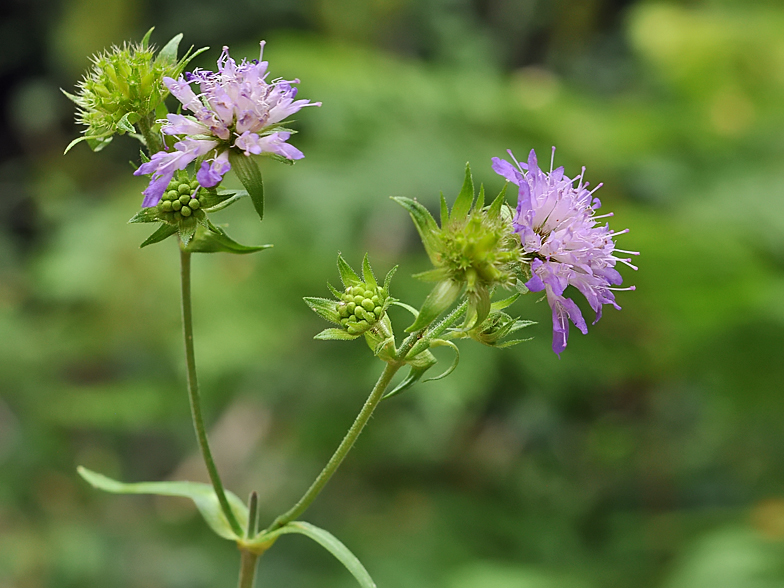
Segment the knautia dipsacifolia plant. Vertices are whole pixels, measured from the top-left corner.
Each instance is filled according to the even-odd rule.
[[[264,193],[259,157],[291,163],[305,155],[289,142],[293,130],[282,125],[286,118],[304,107],[321,104],[296,98],[296,80],[271,79],[265,60],[235,61],[224,46],[215,71],[183,71],[192,57],[204,51],[189,52],[178,61],[179,34],[156,53],[149,43],[151,30],[138,45],[125,45],[94,57],[92,68],[70,98],[79,106],[77,120],[88,128],[68,148],[83,140],[97,152],[117,134],[127,134],[141,141],[143,149],[136,176],[149,176],[140,210],[129,221],[159,224],[141,246],[156,244],[176,235],[180,255],[182,315],[189,400],[196,437],[212,484],[185,482],[122,483],[80,467],[79,472],[91,485],[109,492],[169,495],[191,498],[216,535],[235,542],[240,552],[239,588],[253,587],[258,558],[284,534],[300,533],[318,542],[342,562],[364,588],[375,586],[368,572],[348,549],[327,531],[300,520],[348,454],[379,403],[412,388],[438,362],[430,349],[445,346],[455,352],[452,364],[432,380],[446,377],[457,368],[460,355],[456,342],[470,340],[501,349],[529,339],[509,338],[533,323],[507,312],[523,293],[544,291],[553,313],[553,350],[559,354],[566,348],[569,319],[584,333],[587,327],[578,306],[564,294],[570,285],[583,294],[599,319],[603,304],[617,305],[613,293],[622,280],[614,265],[619,261],[634,268],[615,246],[614,234],[594,213],[600,206],[581,174],[572,180],[560,169],[542,172],[532,151],[526,164],[494,158],[492,168],[519,189],[516,211],[506,203],[507,184],[488,205],[483,185],[476,192],[469,166],[451,211],[442,193],[439,224],[422,204],[412,198],[394,198],[410,213],[433,268],[417,275],[435,285],[418,307],[395,298],[391,283],[396,266],[379,282],[366,253],[359,273],[339,254],[336,263],[343,289],[328,286],[333,298],[306,297],[305,304],[332,325],[314,336],[319,340],[346,341],[363,338],[374,356],[383,363],[383,370],[364,405],[330,460],[298,502],[260,531],[257,518],[257,493],[251,493],[247,504],[225,489],[212,455],[202,414],[194,353],[190,273],[192,254],[221,252],[244,255],[270,246],[242,246],[209,220],[211,215],[249,196],[258,218],[263,219]],[[388,310],[399,306],[414,316],[399,336]],[[245,190],[222,190],[222,180],[231,170]],[[169,93],[178,102],[171,113],[164,99]],[[408,371],[393,388],[393,377],[404,367]]]

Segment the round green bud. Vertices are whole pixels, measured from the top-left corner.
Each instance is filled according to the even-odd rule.
[[[346,308],[347,308],[349,313],[352,314],[353,314],[356,307],[357,306],[355,302],[352,301],[347,303]]]
[[[359,329],[363,331],[368,329],[371,325],[365,320],[361,320],[356,323],[356,325]]]
[[[346,327],[349,323],[349,319],[347,318],[342,318],[340,321],[341,326]]]
[[[190,185],[191,191],[196,190],[200,185],[197,179],[194,179],[194,180],[190,182]]]
[[[161,210],[165,212],[169,212],[173,210],[172,206],[172,202],[168,200],[162,200],[159,206]]]
[[[177,189],[180,194],[188,194],[192,191],[191,190],[190,184],[186,183],[183,183],[179,185]]]
[[[359,295],[355,295],[353,298],[353,300],[357,305],[361,305],[364,299],[364,296]]]
[[[199,209],[201,205],[198,199],[194,198],[191,198],[188,203],[189,207],[194,210]]]
[[[376,305],[377,305],[381,303],[379,296],[376,294],[369,299]]]
[[[339,305],[338,306],[338,312],[341,317],[344,318],[348,317],[349,313],[349,312],[345,304],[341,304]]]
[[[172,203],[172,209],[176,211],[179,211],[182,207],[182,203],[178,200],[174,200]]]
[[[380,318],[382,313],[383,313],[383,308],[380,306],[378,306],[373,309],[373,311],[374,313],[377,318]]]
[[[354,314],[358,319],[362,319],[364,320],[366,319],[366,315],[365,311],[361,306],[357,306],[354,312]]]
[[[172,190],[165,193],[164,198],[167,200],[174,200],[178,198],[179,194],[176,190]]]
[[[186,217],[191,215],[192,214],[192,210],[187,206],[181,206],[183,207],[179,211],[181,215]]]
[[[189,201],[190,199],[190,195],[186,193],[179,196],[179,200],[182,205],[186,205]]]
[[[366,298],[361,303],[363,308],[368,311],[373,311],[373,310],[376,305],[371,299]]]

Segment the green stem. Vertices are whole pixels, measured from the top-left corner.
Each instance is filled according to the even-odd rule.
[[[200,397],[195,364],[195,357],[193,339],[192,309],[191,298],[190,269],[191,253],[180,249],[181,271],[182,315],[187,371],[187,379],[191,410],[194,427],[201,452],[217,497],[225,517],[238,537],[242,537],[244,533],[228,503],[222,483],[211,453],[202,414]]]
[[[144,137],[148,152],[148,155],[151,156],[155,153],[163,149],[162,139],[159,136],[152,132],[152,127],[154,123],[154,116],[152,113],[147,117],[141,118],[137,123],[140,134]]]
[[[402,362],[387,364],[372,391],[354,422],[337,449],[327,464],[310,487],[298,502],[287,512],[277,517],[273,522],[264,532],[269,532],[279,528],[296,519],[306,510],[318,495],[341,464],[353,446],[381,399],[394,374],[403,366]]]
[[[241,552],[241,563],[238,588],[253,588],[259,555],[243,550]]]

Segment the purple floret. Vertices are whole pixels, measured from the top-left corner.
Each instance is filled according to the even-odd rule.
[[[155,206],[176,170],[183,169],[198,157],[207,156],[197,173],[197,179],[201,185],[208,188],[216,186],[230,167],[228,156],[230,148],[247,156],[253,154],[270,153],[292,160],[304,158],[302,152],[287,143],[291,133],[275,129],[274,125],[306,106],[320,106],[321,102],[313,103],[308,100],[294,100],[298,89],[292,86],[300,80],[278,80],[266,81],[268,63],[261,59],[236,63],[229,55],[228,47],[224,47],[217,62],[218,72],[198,70],[186,73],[178,79],[164,78],[164,84],[190,114],[169,114],[161,129],[163,134],[184,137],[175,146],[175,151],[162,151],[153,155],[150,162],[144,163],[134,175],[152,174],[150,183],[144,194],[143,207]],[[200,90],[199,95],[190,87],[196,83]],[[263,54],[264,41],[260,46]]]
[[[581,312],[573,300],[562,295],[570,284],[583,294],[596,315],[594,324],[600,319],[603,305],[610,304],[619,309],[613,291],[633,288],[615,288],[623,282],[614,266],[619,261],[637,270],[629,258],[616,257],[616,251],[635,256],[639,253],[615,249],[614,236],[629,231],[611,232],[608,225],[599,225],[598,219],[613,215],[594,216],[601,203],[592,195],[601,185],[589,191],[587,182],[583,182],[585,169],[574,179],[565,176],[563,166],[549,172],[542,172],[532,149],[527,163],[519,163],[509,151],[514,164],[499,158],[493,158],[494,171],[519,187],[517,210],[513,222],[514,229],[520,236],[523,249],[529,258],[532,276],[525,286],[536,293],[544,290],[553,315],[553,350],[557,355],[566,349],[570,320],[583,334],[587,334],[587,326]]]

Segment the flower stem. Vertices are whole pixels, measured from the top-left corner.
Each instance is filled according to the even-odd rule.
[[[238,588],[253,588],[259,555],[248,551],[242,550],[241,553],[241,563]]]
[[[351,427],[334,453],[327,464],[310,487],[298,502],[287,512],[277,517],[273,522],[264,532],[269,532],[279,528],[296,519],[306,510],[318,495],[341,464],[344,459],[353,446],[376,407],[379,403],[389,383],[394,375],[402,365],[402,363],[388,363],[379,378],[371,393]]]
[[[407,337],[395,355],[396,361],[387,363],[384,369],[369,396],[351,427],[330,459],[319,475],[299,501],[287,512],[277,517],[273,522],[263,533],[268,533],[284,526],[302,515],[319,494],[348,454],[382,398],[385,391],[396,372],[404,365],[403,359],[414,344],[420,337],[424,329]]]
[[[151,156],[159,151],[163,149],[162,141],[156,134],[152,133],[152,127],[154,119],[153,113],[148,116],[141,118],[137,123],[138,128],[146,144],[149,156]]]
[[[224,515],[238,537],[242,537],[244,533],[228,503],[222,483],[211,453],[202,415],[200,397],[195,364],[195,355],[194,351],[191,294],[190,271],[191,253],[180,249],[181,271],[182,316],[187,370],[187,379],[192,417],[198,443],[214,489]]]

